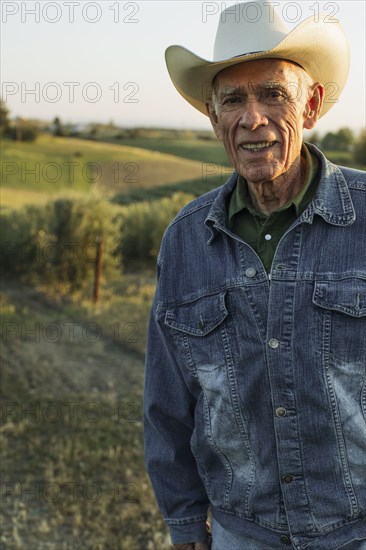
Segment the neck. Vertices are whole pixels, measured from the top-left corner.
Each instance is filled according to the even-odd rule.
[[[295,161],[288,170],[277,178],[268,181],[254,182],[248,181],[248,189],[253,206],[257,211],[268,215],[289,202],[299,193],[305,181],[306,165],[305,158],[299,155]]]

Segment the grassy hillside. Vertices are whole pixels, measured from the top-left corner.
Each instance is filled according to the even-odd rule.
[[[223,184],[230,174],[229,170],[223,170],[219,169],[215,175],[189,180],[183,181],[176,183],[169,184],[162,186],[157,186],[146,189],[137,189],[128,193],[117,193],[111,200],[115,203],[123,205],[127,205],[135,202],[144,201],[152,201],[161,199],[165,197],[170,197],[178,192],[192,195],[198,197]]]
[[[118,142],[125,145],[142,148],[148,150],[171,154],[176,156],[198,161],[202,161],[207,163],[228,164],[228,159],[222,143],[217,140],[179,139],[138,137],[134,138],[126,138]],[[118,143],[114,139],[112,143]]]
[[[59,138],[42,134],[35,142],[28,143],[8,141],[4,140],[2,146],[2,183],[4,191],[3,197],[5,205],[10,201],[16,201],[19,190],[30,192],[40,192],[44,197],[65,190],[82,194],[93,188],[99,188],[106,194],[125,193],[138,189],[143,189],[202,177],[203,162],[175,157],[171,154],[150,151],[135,147],[69,138]]]

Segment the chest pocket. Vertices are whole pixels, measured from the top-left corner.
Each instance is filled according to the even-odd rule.
[[[324,310],[326,329],[324,336],[328,341],[325,346],[329,348],[330,355],[335,360],[339,359],[348,363],[361,363],[365,368],[366,360],[366,278],[351,277],[346,279],[336,281],[316,282],[313,297],[313,303]]]
[[[188,367],[200,370],[212,371],[221,366],[225,363],[223,332],[223,322],[228,315],[225,303],[225,291],[217,294],[205,296],[193,301],[182,304],[166,311],[165,324],[173,341],[176,345],[177,352],[188,365]]]
[[[366,279],[354,278],[350,278],[341,281],[321,282],[316,283],[314,292],[313,301],[315,304],[323,308],[340,312],[353,317],[361,317],[366,316]]]

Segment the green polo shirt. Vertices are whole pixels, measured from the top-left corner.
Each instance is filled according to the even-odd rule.
[[[287,204],[268,215],[258,212],[253,208],[248,189],[246,180],[240,176],[229,200],[229,222],[231,230],[240,237],[253,248],[260,258],[268,274],[269,273],[277,245],[288,228],[306,208],[314,196],[320,179],[319,160],[311,154],[304,143],[300,152],[306,159],[306,171],[304,185],[298,194]]]

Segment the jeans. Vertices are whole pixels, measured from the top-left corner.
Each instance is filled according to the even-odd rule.
[[[295,549],[292,544],[287,545],[279,543],[278,546],[268,545],[262,542],[247,537],[247,536],[227,531],[212,517],[211,527],[212,535],[212,545],[211,550],[278,550]],[[339,550],[366,550],[366,540],[360,540],[358,541],[352,541],[345,546],[339,547]],[[331,550],[337,550],[332,548]]]

